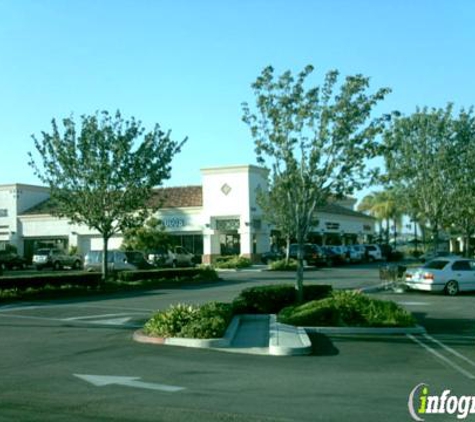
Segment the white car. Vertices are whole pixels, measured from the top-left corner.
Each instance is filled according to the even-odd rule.
[[[365,258],[370,262],[376,261],[380,261],[384,260],[381,249],[378,245],[372,244],[368,244],[370,245],[364,245],[365,249]]]
[[[448,295],[455,296],[461,291],[475,290],[475,261],[458,257],[445,257],[435,259],[418,268],[408,270],[406,273],[406,279],[405,284],[412,289],[427,291],[444,292]]]

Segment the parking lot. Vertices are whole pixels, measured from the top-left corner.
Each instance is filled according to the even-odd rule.
[[[2,388],[0,399],[0,421],[71,420],[189,421],[242,421],[338,421],[350,419],[360,421],[411,421],[407,405],[410,392],[420,383],[426,383],[435,391],[449,389],[456,395],[475,395],[475,312],[472,294],[451,297],[415,292],[397,294],[390,291],[373,293],[375,297],[394,300],[413,312],[427,330],[427,335],[312,335],[314,354],[306,357],[274,357],[230,354],[214,351],[138,344],[131,340],[132,334],[155,310],[176,302],[197,303],[212,300],[231,300],[242,288],[257,284],[292,281],[293,273],[243,272],[221,272],[224,282],[214,285],[153,291],[76,300],[11,304],[0,308],[0,368]],[[306,272],[307,281],[332,284],[336,288],[365,288],[379,284],[377,266],[329,268]],[[456,420],[455,416],[427,415],[426,420]]]

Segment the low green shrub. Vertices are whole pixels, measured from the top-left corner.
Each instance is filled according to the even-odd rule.
[[[214,264],[214,268],[225,269],[234,269],[247,268],[253,265],[249,258],[238,256],[226,256],[224,257],[219,257]]]
[[[278,320],[283,323],[300,326],[349,326],[372,327],[406,327],[415,325],[415,320],[412,315],[394,302],[374,299],[358,292],[350,291],[335,291],[327,298],[320,300],[312,301],[299,306],[290,306],[282,310],[278,315]]]
[[[169,281],[186,279],[203,280],[208,280],[213,281],[219,278],[215,270],[210,267],[200,267],[196,268],[173,268],[150,270],[124,271],[117,273],[117,280],[128,282],[142,280],[171,280]]]
[[[274,261],[269,264],[269,270],[274,271],[296,271],[297,269],[297,261],[293,259],[290,259],[287,263],[287,260],[284,259],[280,260]]]
[[[247,313],[268,314],[277,313],[285,307],[295,304],[296,296],[295,286],[290,284],[278,285],[259,286],[253,287],[243,290],[233,302],[234,313]],[[316,300],[324,298],[328,296],[332,290],[331,285],[304,285],[304,301]]]
[[[207,338],[219,338],[223,336],[233,316],[232,308],[230,304],[216,302],[213,302],[200,306],[181,304],[173,305],[167,310],[158,312],[144,325],[144,332],[149,335],[164,337]]]
[[[42,274],[11,276],[7,276],[0,278],[0,291],[10,289],[25,290],[29,288],[39,289],[47,286],[56,287],[70,286],[89,287],[97,287],[101,281],[101,274],[97,273],[81,273]]]

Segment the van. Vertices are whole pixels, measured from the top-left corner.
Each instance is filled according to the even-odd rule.
[[[111,271],[136,270],[139,268],[135,265],[130,263],[125,252],[117,250],[109,250],[108,253],[108,270]],[[86,254],[84,264],[84,269],[89,272],[102,270],[102,263],[103,251],[91,251]]]

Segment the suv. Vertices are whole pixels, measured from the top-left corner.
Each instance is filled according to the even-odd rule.
[[[108,250],[107,256],[108,258],[108,269],[111,271],[134,270],[139,269],[135,263],[130,262],[126,252],[117,250]],[[101,271],[102,267],[102,263],[103,251],[89,251],[86,255],[85,260],[84,269],[89,272],[94,271]],[[135,253],[130,253],[133,260]],[[145,261],[144,257],[142,261]]]
[[[384,259],[382,253],[382,251],[379,245],[369,244],[371,245],[364,245],[365,249],[365,257],[368,262],[378,261],[382,261]]]
[[[162,267],[195,266],[195,256],[190,252],[181,246],[176,246],[169,248],[160,248],[156,250],[148,252],[147,257],[148,261],[152,264],[156,266]]]
[[[327,258],[326,254],[324,253],[318,245],[312,244],[304,244],[304,255],[303,259],[307,262],[308,265],[312,265],[316,266],[319,265],[326,264]],[[291,244],[289,250],[289,257],[297,260],[298,248],[298,244]]]
[[[59,249],[55,248],[50,249],[41,249],[37,250],[33,256],[33,260],[32,261],[37,270],[40,270],[48,267],[57,270],[61,269],[64,267],[69,267],[77,270],[82,268],[82,258],[78,255],[70,255]]]

